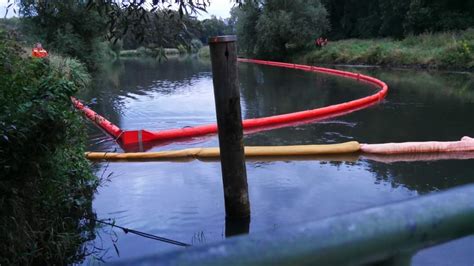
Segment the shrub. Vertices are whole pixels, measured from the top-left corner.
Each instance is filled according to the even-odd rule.
[[[61,265],[71,263],[82,258],[85,251],[80,247],[84,242],[94,237],[92,229],[85,217],[92,216],[91,199],[98,182],[91,172],[90,166],[83,156],[85,136],[80,116],[73,109],[69,98],[78,90],[85,87],[89,80],[84,66],[75,60],[52,56],[49,60],[31,58],[0,29],[0,98],[0,162],[2,174],[0,178],[0,265],[56,264]]]
[[[137,48],[136,51],[139,56],[146,56],[147,54],[147,50],[146,48],[142,46],[142,47]]]
[[[474,54],[472,50],[471,45],[466,41],[458,41],[444,49],[444,51],[440,54],[439,59],[442,65],[449,66],[458,66],[456,67],[468,65],[470,62],[474,60]]]
[[[204,46],[199,50],[198,55],[199,57],[204,58],[210,58],[210,51],[209,46]]]
[[[191,42],[190,46],[192,54],[193,53],[198,53],[201,48],[203,47],[203,43],[199,40],[197,39],[193,39]]]
[[[178,52],[179,50],[179,54],[185,54],[187,53],[187,49],[184,45],[180,44],[177,46]]]

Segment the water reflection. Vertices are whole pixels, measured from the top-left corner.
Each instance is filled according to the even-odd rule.
[[[362,158],[354,157],[346,158],[302,158],[281,158],[277,161],[256,160],[247,162],[249,192],[252,203],[252,220],[238,232],[270,231],[278,228],[405,199],[431,192],[473,182],[474,174],[472,159],[458,160],[404,162],[387,161],[383,158]],[[467,120],[474,112],[474,79],[472,74],[395,70],[357,69],[353,71],[375,76],[387,82],[390,87],[389,95],[383,103],[339,117],[313,123],[245,135],[245,145],[288,145],[334,143],[356,140],[367,143],[379,143],[397,141],[457,140],[466,135],[474,135],[474,125]],[[120,225],[185,242],[198,244],[220,240],[234,233],[235,227],[225,221],[222,184],[218,162],[192,161],[186,162],[118,162],[100,166],[106,175],[112,173],[112,181],[99,191],[94,202],[94,207],[100,218],[115,218]],[[89,102],[93,108],[125,129],[169,129],[215,122],[210,63],[191,59],[175,59],[162,64],[153,61],[127,60],[115,67],[119,74],[111,75],[111,82],[105,78],[97,78],[98,87],[79,97]],[[366,84],[329,76],[271,67],[239,64],[243,115],[246,119],[303,110],[334,104],[372,94],[374,89]],[[119,260],[163,252],[174,248],[117,232],[120,257],[110,255],[109,260]],[[89,150],[121,151],[120,146],[91,125]],[[217,136],[209,136],[152,148],[154,150],[217,146]],[[105,246],[113,245],[106,241]]]

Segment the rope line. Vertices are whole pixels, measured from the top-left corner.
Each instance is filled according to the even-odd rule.
[[[189,244],[170,239],[158,236],[143,232],[128,228],[117,225],[113,223],[107,222],[102,220],[98,220],[91,218],[89,218],[90,220],[103,224],[118,228],[124,231],[125,234],[130,233],[146,238],[171,244],[179,246],[188,247],[192,246]]]

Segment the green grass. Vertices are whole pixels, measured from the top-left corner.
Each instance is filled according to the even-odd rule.
[[[467,69],[474,69],[474,29],[470,29],[460,32],[450,32],[434,34],[425,34],[417,36],[409,36],[402,40],[384,39],[370,39],[366,40],[356,39],[352,39],[330,42],[327,46],[320,49],[316,48],[312,50],[298,55],[293,58],[296,61],[313,64],[357,64],[391,66],[412,66],[428,68],[444,68]]]
[[[141,47],[140,48],[132,50],[124,50],[120,51],[120,56],[123,57],[156,57],[163,51],[166,56],[172,55],[176,55],[180,54],[180,50],[176,48],[164,48],[161,52],[160,49],[153,49]]]

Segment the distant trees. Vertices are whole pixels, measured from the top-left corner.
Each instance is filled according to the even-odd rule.
[[[331,26],[330,36],[337,39],[348,38],[397,37],[399,38],[411,34],[419,34],[425,32],[432,32],[463,29],[474,26],[474,1],[454,0],[322,0],[330,15],[329,16]]]
[[[50,0],[46,1],[28,0],[10,0],[17,4],[11,7],[15,12],[20,14],[23,30],[31,40],[44,42],[47,48],[61,54],[77,58],[84,62],[90,67],[94,68],[104,57],[117,50],[122,43],[125,48],[132,49],[142,46],[157,47],[171,47],[186,46],[191,50],[201,45],[192,39],[199,39],[206,42],[209,35],[229,34],[233,32],[233,26],[224,20],[213,17],[207,20],[199,21],[193,16],[198,11],[204,11],[211,1],[205,0],[176,0],[139,1],[71,0]],[[172,4],[177,4],[178,8],[174,11],[169,9]]]
[[[199,38],[203,43],[207,43],[207,39],[211,36],[226,35],[234,34],[234,25],[231,20],[227,18],[227,19],[218,18],[212,15],[210,19],[205,19],[200,22],[201,24],[201,32]]]
[[[94,69],[103,61],[116,56],[120,49],[136,49],[140,47],[155,48],[166,47],[179,48],[184,51],[196,51],[206,42],[209,36],[228,34],[234,34],[235,20],[213,17],[201,21],[195,16],[197,11],[203,11],[210,3],[206,0],[191,1],[183,0],[171,0],[147,2],[143,1],[65,0],[50,0],[46,1],[26,0],[11,0],[17,4],[10,7],[15,13],[20,14],[21,19],[11,19],[2,24],[9,27],[21,28],[22,36],[31,47],[36,42],[42,42],[47,49],[53,52],[77,58],[86,64],[89,68]],[[179,3],[177,10],[168,9],[171,3]]]
[[[156,47],[187,47],[189,51],[194,51],[207,42],[210,36],[226,35],[235,33],[234,26],[230,19],[224,19],[211,16],[211,18],[200,21],[196,17],[188,15],[180,16],[177,11],[165,10],[161,10],[153,12],[146,12],[147,19],[145,23],[135,26],[130,26],[126,34],[122,36],[123,46],[124,49],[135,49],[141,46],[153,48]],[[142,31],[141,38],[137,38],[137,31]]]
[[[262,57],[278,59],[285,58],[290,50],[295,49],[300,49],[312,44],[316,38],[324,34],[329,28],[329,22],[327,18],[328,13],[319,0],[311,0],[307,1],[299,0],[288,1],[284,0],[265,0],[260,2],[252,1],[248,1],[244,3],[240,10],[235,11],[236,17],[236,30],[239,37],[239,45],[244,52]]]

